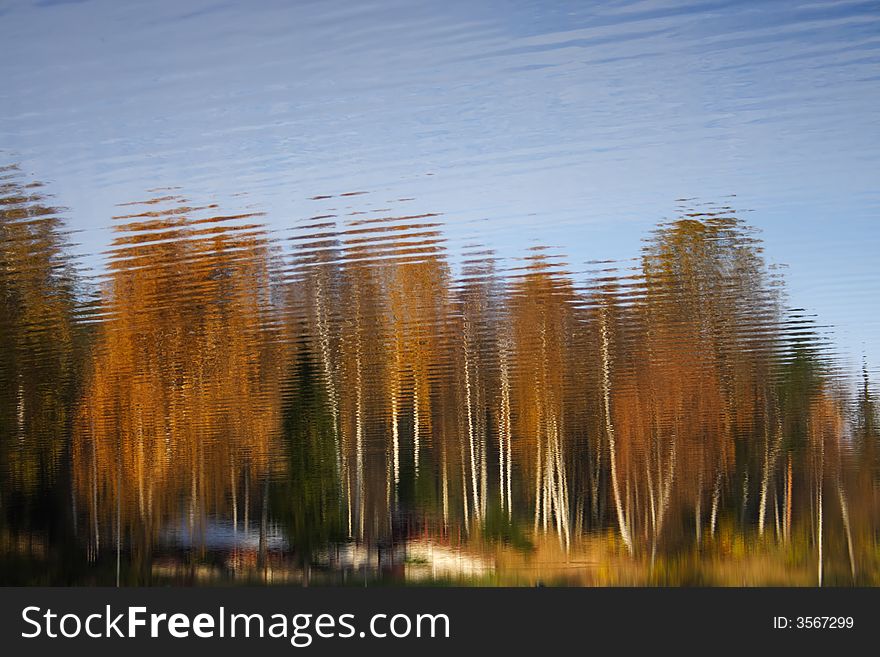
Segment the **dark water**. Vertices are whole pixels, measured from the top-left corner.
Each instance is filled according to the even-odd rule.
[[[382,4],[356,12],[315,7],[205,8],[192,50],[184,44],[190,19],[162,3],[152,23],[143,7],[106,9],[87,3],[16,7],[0,17],[8,38],[43,43],[35,25],[93,17],[107,40],[83,40],[67,65],[57,53],[44,68],[18,57],[1,65],[21,85],[2,89],[0,208],[0,584],[337,583],[816,585],[880,585],[880,435],[877,394],[876,227],[877,116],[861,98],[877,97],[875,4],[739,7],[618,4],[605,11],[511,3],[504,16],[458,7],[449,15]],[[647,65],[660,61],[668,85],[654,88]],[[286,37],[298,20],[309,49]],[[117,86],[93,88],[96,72]]]

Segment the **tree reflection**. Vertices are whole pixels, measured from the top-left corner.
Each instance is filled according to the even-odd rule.
[[[148,550],[163,528],[183,522],[191,536],[204,531],[207,515],[227,510],[237,530],[240,519],[247,529],[255,502],[266,499],[271,455],[278,437],[280,362],[269,307],[269,247],[261,226],[243,222],[252,216],[210,216],[211,207],[190,207],[174,196],[152,200],[143,212],[119,216],[102,306],[102,321],[73,435],[73,466],[77,491],[88,510],[88,544],[94,557],[109,538],[119,542],[126,531]]]
[[[54,548],[65,549],[72,533],[76,499],[71,499],[69,473],[66,468],[71,411],[76,393],[80,358],[86,346],[87,334],[77,317],[77,295],[74,263],[68,252],[69,242],[60,209],[53,207],[40,182],[29,182],[16,165],[0,167],[0,520],[0,541],[11,548],[47,558]],[[3,560],[11,569],[4,576],[18,582],[15,559]]]
[[[97,581],[149,582],[209,568],[216,577],[241,574],[266,580],[354,569],[400,573],[409,544],[525,559],[535,550],[562,564],[580,550],[609,565],[597,582],[730,582],[732,576],[710,575],[718,562],[739,564],[756,554],[783,569],[789,583],[877,583],[878,404],[866,370],[854,386],[807,315],[787,308],[781,278],[765,262],[757,232],[724,206],[690,210],[649,234],[637,259],[576,272],[555,249],[535,248],[518,261],[505,261],[486,248],[469,246],[462,259],[450,252],[437,215],[320,215],[295,225],[289,241],[272,238],[255,213],[224,214],[214,205],[195,205],[172,192],[126,207],[115,220],[113,242],[96,304],[76,277],[59,211],[13,167],[5,168],[0,189],[0,338],[0,459],[4,551],[33,558],[35,541],[81,564],[53,580],[66,581],[87,573]]]

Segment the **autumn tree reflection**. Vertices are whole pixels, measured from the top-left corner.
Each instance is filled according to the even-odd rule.
[[[41,552],[84,556],[80,571],[66,564],[69,580],[88,572],[94,581],[147,582],[229,576],[269,581],[402,576],[422,566],[434,577],[443,558],[506,584],[513,576],[491,562],[559,565],[554,576],[592,583],[741,583],[746,562],[768,582],[781,571],[787,583],[879,583],[877,530],[880,513],[875,494],[880,476],[876,391],[866,363],[860,378],[845,370],[812,316],[788,307],[781,276],[765,262],[759,235],[727,206],[692,207],[654,229],[632,261],[573,264],[559,248],[533,247],[519,259],[505,259],[483,244],[451,248],[441,215],[374,208],[359,193],[314,197],[329,207],[271,234],[257,213],[230,214],[167,190],[120,209],[98,291],[76,273],[60,211],[13,166],[0,170],[0,498],[3,550],[16,558]]]
[[[78,495],[89,505],[89,546],[95,554],[109,537],[142,536],[147,547],[162,527],[184,523],[191,535],[204,530],[206,514],[221,509],[228,513],[235,528],[249,526],[255,509],[265,508],[272,453],[278,438],[280,365],[274,320],[270,312],[270,254],[265,232],[252,215],[220,216],[214,207],[193,207],[177,196],[165,196],[146,202],[136,213],[119,215],[103,297],[100,331],[83,398],[78,408],[73,443],[73,465]]]
[[[87,347],[88,334],[78,315],[76,269],[69,251],[70,241],[60,208],[54,207],[42,183],[29,180],[16,164],[0,167],[0,554],[22,551],[48,559],[50,550],[66,550],[75,527],[76,507],[70,492],[69,470],[65,467],[68,455],[68,438],[82,355]],[[1,556],[10,569],[8,577],[17,582],[22,571],[16,571],[15,556]]]

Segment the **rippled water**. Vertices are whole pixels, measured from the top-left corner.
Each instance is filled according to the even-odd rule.
[[[879,584],[880,462],[876,391],[880,338],[877,309],[878,54],[880,15],[877,3],[574,3],[398,4],[106,2],[15,2],[0,11],[0,150],[0,548],[3,583],[116,583],[449,581],[476,584]]]

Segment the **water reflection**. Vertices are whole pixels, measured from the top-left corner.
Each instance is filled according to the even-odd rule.
[[[629,261],[573,266],[562,249],[535,247],[514,260],[501,258],[485,245],[450,248],[441,215],[397,212],[395,207],[318,215],[272,233],[259,214],[191,203],[176,190],[157,190],[146,201],[120,206],[103,277],[95,284],[78,274],[61,216],[43,191],[12,166],[2,169],[0,424],[3,578],[4,583],[151,583],[235,580],[301,583],[442,580],[466,583],[878,584],[877,401],[866,370],[860,378],[842,368],[810,316],[787,305],[783,280],[764,260],[761,239],[730,207],[693,205],[646,236],[641,253]]]
[[[95,558],[110,535],[118,542],[126,534],[143,551],[132,558],[149,566],[149,550],[160,529],[185,517],[189,532],[205,532],[209,516],[230,515],[237,528],[239,507],[247,530],[252,507],[263,510],[256,518],[265,534],[270,457],[277,439],[280,410],[281,357],[279,331],[271,316],[269,247],[263,228],[249,215],[217,216],[214,207],[193,207],[174,194],[125,208],[137,212],[118,216],[102,298],[100,320],[72,435],[72,463],[75,491],[86,509],[89,554]]]

